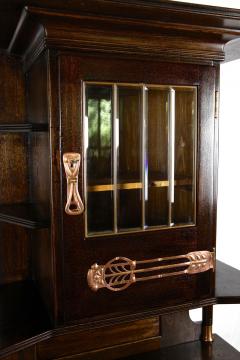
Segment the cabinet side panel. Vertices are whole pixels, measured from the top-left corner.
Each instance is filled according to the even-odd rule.
[[[50,179],[50,157],[49,132],[36,132],[31,134],[30,143],[30,167],[31,171],[30,178],[30,200],[43,212],[45,217],[49,219],[50,213],[51,192]],[[50,229],[36,230],[32,236],[32,255],[33,277],[36,282],[42,297],[51,315],[53,314],[54,303],[53,286],[53,251],[51,241],[51,236]],[[27,87],[27,100],[28,120],[32,123],[48,123],[48,54],[44,53],[32,66],[26,75]]]
[[[10,123],[11,124],[22,123],[26,122],[25,95],[25,91],[24,78],[22,70],[21,63],[15,59],[0,53],[0,85],[1,89],[0,106],[0,124]]]
[[[23,135],[16,134],[0,133],[0,152],[1,156],[0,167],[0,206],[4,204],[10,205],[27,201],[28,193],[28,177],[27,164],[28,160],[27,153],[27,138]],[[0,284],[21,280],[27,277],[29,272],[29,236],[27,231],[23,228],[3,223],[0,223]],[[16,59],[8,57],[4,54],[0,54],[0,85],[1,89],[0,104],[0,124],[10,124],[23,123],[26,121],[25,107],[25,96],[24,77],[21,68],[21,64]]]

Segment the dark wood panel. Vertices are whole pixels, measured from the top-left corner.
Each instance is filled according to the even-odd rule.
[[[175,346],[159,350],[159,351],[147,353],[146,354],[128,357],[125,358],[125,360],[239,360],[240,356],[240,353],[230,345],[222,339],[219,336],[215,335],[215,340],[212,344],[210,343],[202,343],[201,341],[197,341]]]
[[[32,204],[22,204],[17,204],[0,205],[0,221],[33,229],[45,228],[49,226],[49,220],[46,216],[45,212],[41,209]]]
[[[25,91],[24,76],[21,67],[20,62],[13,58],[14,57],[9,57],[3,54],[0,54],[0,73],[1,71],[0,82],[1,93],[0,104],[0,123],[24,123],[26,118],[25,103]]]
[[[36,348],[37,347],[33,346],[32,347],[25,349],[20,353],[20,359],[18,360],[37,360],[36,357]]]
[[[48,130],[48,125],[46,124],[36,124],[25,123],[21,124],[0,124],[0,132],[17,133],[28,133],[36,131],[37,132],[44,132]]]
[[[160,337],[156,337],[147,339],[136,341],[130,343],[126,343],[96,350],[91,351],[71,356],[67,356],[60,359],[67,360],[81,360],[79,359],[86,360],[109,360],[122,358],[123,356],[127,356],[135,354],[144,353],[151,351],[158,350],[160,346],[161,341]]]
[[[50,178],[50,158],[49,154],[50,150],[49,141],[49,133],[35,133],[31,135],[30,144],[30,161],[29,163],[31,175],[30,196],[30,201],[39,205],[42,209],[46,218],[50,216],[51,191]]]
[[[0,354],[0,358],[3,360],[36,360],[36,357],[35,346],[34,346],[27,348],[21,351],[18,351],[10,355],[6,356],[3,355],[2,357]]]
[[[3,204],[23,202],[27,200],[28,194],[28,181],[27,158],[27,138],[17,134],[0,134],[0,152],[1,156],[0,171],[0,185],[1,189],[0,198],[0,203]]]
[[[215,295],[219,304],[240,304],[240,270],[234,268],[220,261],[217,261],[216,270],[216,282]]]
[[[53,275],[54,259],[52,253],[52,248],[51,237],[49,229],[42,229],[36,231],[32,234],[31,239],[32,271],[32,275],[40,294],[46,305],[49,315],[53,319],[54,317],[54,292],[53,294],[54,284]]]
[[[28,138],[23,134],[14,134],[0,133],[0,152],[1,156],[0,167],[0,205],[26,202],[28,198],[28,161],[27,152]],[[25,91],[24,78],[21,67],[21,63],[17,59],[11,58],[1,53],[0,56],[0,84],[1,88],[0,107],[0,130],[9,126],[12,129],[21,126],[25,127],[26,116],[25,105]],[[30,251],[29,248],[28,234],[25,229],[19,227],[3,224],[1,221],[0,226],[0,284],[8,283],[12,281],[18,281],[26,278],[29,274]]]
[[[160,316],[161,332],[161,347],[167,347],[179,344],[184,343],[200,340],[201,334],[201,322],[196,323],[191,320],[189,315],[189,311],[179,311],[181,312],[167,314]]]
[[[158,317],[122,324],[105,327],[101,327],[84,331],[69,332],[63,335],[57,336],[52,339],[47,340],[37,345],[37,349],[38,359],[45,360],[77,354],[121,344],[134,342],[150,338],[159,336],[159,321]]]
[[[30,272],[29,266],[30,262],[30,254],[29,239],[29,235],[26,229],[11,225],[7,224],[0,223],[0,255],[0,284],[8,283],[16,281],[20,281],[24,279],[29,276]]]
[[[51,182],[51,173],[50,162],[51,156],[50,137],[49,132],[41,133],[34,132],[30,138],[30,156],[29,163],[31,175],[30,192],[30,200],[41,208],[42,213],[44,217],[49,219],[48,225],[49,229],[40,230],[32,234],[32,241],[31,245],[32,253],[32,270],[33,276],[51,317],[54,318],[54,282],[53,278],[54,266],[55,261],[50,229],[51,225],[50,214],[51,203],[53,190]],[[50,94],[48,91],[48,53],[44,52],[32,66],[26,74],[27,92],[27,104],[28,120],[35,126],[40,127],[46,124],[49,126],[49,102]]]
[[[11,284],[0,286],[0,296],[1,300],[0,305],[0,356],[8,352],[7,348],[14,345],[15,349],[19,343],[44,332],[45,331],[50,329],[50,323],[45,309],[33,284],[29,282],[20,282]]]
[[[27,106],[28,122],[35,124],[41,124],[48,123],[48,84],[47,79],[48,75],[47,68],[48,65],[47,60],[47,53],[45,52],[39,57],[26,74],[27,99]]]
[[[0,358],[3,360],[19,360],[19,353],[15,353],[8,356],[4,356]]]

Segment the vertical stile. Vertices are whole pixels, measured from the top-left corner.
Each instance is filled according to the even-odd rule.
[[[168,188],[168,192],[169,212],[168,225],[171,226],[173,225],[172,212],[172,205],[174,202],[174,193],[175,171],[175,90],[172,88],[170,88],[169,93],[168,112],[169,110],[168,125],[168,181],[169,185]]]
[[[196,194],[197,190],[196,177],[197,155],[197,138],[198,134],[197,125],[197,114],[198,94],[196,90],[196,88],[194,92],[195,93],[195,97],[192,105],[193,111],[193,125],[194,123],[193,129],[194,135],[193,133],[194,144],[193,149],[194,147],[193,166],[193,170],[194,168],[193,175],[193,198],[194,210],[193,222],[196,223],[196,200],[197,202]]]

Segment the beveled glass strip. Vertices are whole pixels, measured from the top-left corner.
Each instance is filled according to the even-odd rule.
[[[142,134],[142,153],[141,155],[142,159],[141,170],[142,184],[140,184],[142,191],[142,228],[144,229],[146,225],[146,208],[145,203],[147,199],[148,193],[148,176],[147,155],[147,133],[146,135],[147,129],[147,95],[146,93],[147,89],[143,84],[142,89],[142,130],[141,128]]]
[[[175,172],[174,174],[175,168],[175,90],[172,88],[170,88],[169,93],[169,100],[168,104],[169,112],[168,135],[169,133],[168,148],[168,178],[169,184],[168,191],[169,213],[168,225],[171,226],[173,225],[172,216],[172,205],[174,202],[174,180]]]
[[[113,185],[112,190],[114,191],[114,195],[113,200],[114,204],[113,209],[114,207],[114,232],[117,233],[118,231],[118,193],[117,188],[118,174],[117,176],[118,168],[118,159],[119,137],[119,129],[118,108],[118,92],[117,85],[113,83]]]
[[[88,199],[87,178],[87,159],[88,139],[88,117],[86,114],[86,84],[84,81],[82,86],[83,106],[83,148],[83,174],[84,180],[83,178],[84,191],[84,195],[85,209],[87,210],[88,208]],[[85,234],[89,233],[88,232],[88,218],[87,211],[84,212],[84,220]]]

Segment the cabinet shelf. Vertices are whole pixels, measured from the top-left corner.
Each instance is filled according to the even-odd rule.
[[[48,124],[46,123],[23,123],[21,124],[0,124],[0,133],[17,133],[21,132],[25,133],[36,132],[47,132],[48,130]]]
[[[0,221],[3,222],[12,224],[17,225],[28,228],[33,229],[45,228],[49,226],[49,220],[44,216],[43,211],[35,206],[36,205],[25,203],[27,204],[18,204],[0,205]]]
[[[89,185],[88,187],[88,191],[91,192],[112,191],[115,189],[115,188],[114,184],[95,184],[93,185]],[[118,184],[117,185],[117,189],[120,190],[142,189],[142,182],[122,182]],[[167,180],[151,180],[149,183],[149,187],[161,188],[168,187],[169,185],[169,181]],[[178,179],[180,180],[175,180],[175,186],[192,186],[192,183],[193,185],[192,179]]]
[[[8,350],[6,349],[14,344],[14,347],[20,346],[20,343],[51,329],[51,324],[45,308],[37,292],[33,283],[29,281],[24,282],[19,282],[0,286],[0,356]]]
[[[240,304],[240,270],[234,268],[220,261],[217,261],[216,270],[216,286],[215,295],[217,299],[217,304]]]
[[[215,335],[213,343],[204,343],[200,341],[196,341],[182,344],[161,349],[157,351],[149,352],[144,354],[128,357],[124,359],[126,360],[184,360],[224,360],[228,359],[235,360],[239,360],[240,356],[239,352],[220,337],[217,335]]]

